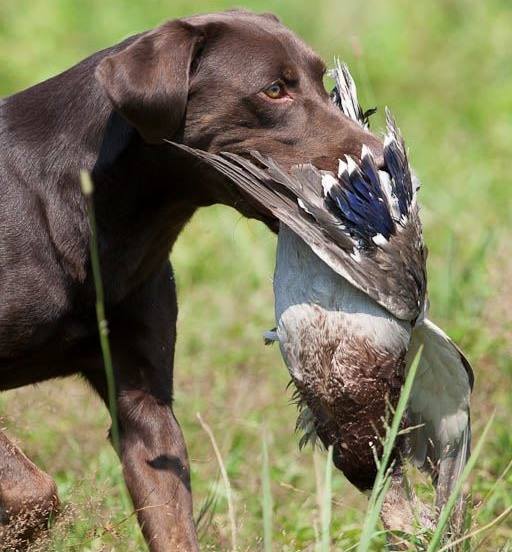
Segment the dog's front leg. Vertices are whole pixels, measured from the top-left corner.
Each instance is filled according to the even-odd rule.
[[[121,455],[125,480],[131,495],[143,533],[152,552],[175,551],[189,552],[198,550],[192,514],[192,502],[188,461],[184,440],[179,426],[169,405],[145,391],[132,389],[121,392],[119,403],[119,417],[121,428]]]
[[[166,267],[123,303],[108,313],[118,399],[118,412],[123,472],[143,532],[151,552],[198,551],[198,546],[193,518],[188,457],[182,433],[171,407],[173,359],[177,310],[174,284],[170,268]],[[108,395],[102,366],[84,373],[106,402]]]

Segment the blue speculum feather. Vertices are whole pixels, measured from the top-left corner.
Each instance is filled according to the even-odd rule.
[[[349,173],[345,170],[340,177],[340,185],[333,185],[327,194],[326,201],[331,210],[340,220],[346,229],[359,243],[364,248],[375,246],[372,238],[380,233],[386,240],[395,232],[395,224],[389,211],[389,207],[382,188],[375,165],[368,157],[364,157],[361,168]]]
[[[403,217],[407,215],[409,206],[412,198],[412,184],[410,174],[407,166],[407,162],[403,155],[399,150],[395,142],[391,142],[384,150],[384,159],[388,170],[392,178],[393,186],[393,191],[397,199],[400,213]]]
[[[390,188],[384,189],[377,169],[371,154],[363,154],[360,167],[344,170],[338,178],[339,184],[332,185],[326,196],[326,205],[352,237],[358,241],[360,247],[366,248],[378,246],[373,239],[379,234],[387,240],[407,218],[413,197],[412,180],[403,141],[391,115],[387,111],[387,126],[388,134],[384,149],[384,159],[387,171],[391,177]],[[332,93],[333,102],[349,117],[355,120],[364,127],[368,126],[357,98],[355,85],[348,69],[344,64],[338,62],[332,74],[336,82],[336,86]]]

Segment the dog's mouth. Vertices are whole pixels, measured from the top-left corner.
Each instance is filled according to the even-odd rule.
[[[346,156],[339,152],[315,157],[306,162],[304,157],[298,163],[288,159],[283,159],[278,155],[263,155],[255,151],[249,151],[239,147],[235,151],[214,153],[190,147],[183,144],[168,142],[175,148],[186,154],[190,154],[205,167],[209,170],[213,169],[220,179],[216,178],[211,193],[212,200],[232,206],[244,216],[262,221],[268,228],[277,233],[281,222],[290,223],[289,217],[300,218],[303,204],[300,184],[290,186],[290,181],[295,179],[301,168],[308,167],[337,180],[338,186],[350,188],[348,196],[357,196],[361,191],[361,186],[353,180],[366,180],[363,201],[368,201],[368,182],[375,176],[372,183],[380,185],[379,180],[390,182],[393,178],[393,169],[387,165],[385,157],[382,163],[376,159],[369,148],[364,146],[357,157],[352,153]],[[331,96],[333,103],[348,117],[368,131],[368,117],[374,110],[363,112],[358,102],[355,86],[346,66],[338,64],[332,74],[336,81],[336,86]],[[351,170],[344,182],[340,171],[340,157],[345,159],[351,167],[358,166],[358,174],[354,177]],[[365,151],[367,158],[371,158],[374,176],[365,172]],[[330,198],[324,198],[319,192],[319,198],[329,203]],[[299,174],[299,179],[304,176]]]

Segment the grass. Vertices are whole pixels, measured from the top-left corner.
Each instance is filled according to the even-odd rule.
[[[406,410],[412,388],[417,371],[422,352],[422,346],[417,353],[412,363],[406,378],[392,421],[391,425],[388,430],[384,442],[382,454],[378,462],[378,469],[373,488],[370,496],[366,514],[359,539],[359,544],[356,552],[365,552],[370,549],[370,545],[375,536],[377,524],[385,497],[391,482],[391,471],[392,467],[390,460],[396,439],[399,433],[401,422]]]
[[[262,508],[263,530],[263,548],[264,552],[271,552],[273,547],[272,542],[272,529],[273,503],[271,489],[271,482],[269,465],[268,448],[266,433],[264,433],[262,440]]]
[[[90,249],[91,267],[93,275],[96,295],[96,303],[97,323],[103,359],[106,376],[108,391],[108,406],[112,422],[111,424],[112,444],[119,457],[121,450],[118,418],[117,411],[117,395],[116,391],[114,371],[110,346],[108,324],[106,317],[105,310],[103,286],[98,248],[98,243],[96,222],[93,198],[94,188],[91,176],[86,171],[82,171],[80,176],[82,192],[85,197],[87,202],[88,216],[90,228]]]
[[[332,489],[333,449],[332,445],[328,448],[325,466],[325,470],[324,487],[322,495],[321,508],[321,529],[320,552],[329,552],[331,545],[331,536],[330,531],[331,527],[332,505],[331,507],[332,497]]]
[[[463,485],[471,473],[484,446],[487,434],[491,427],[494,417],[493,415],[486,425],[478,442],[474,448],[473,452],[466,465],[461,476],[457,482],[453,491],[447,502],[442,509],[440,513],[437,525],[428,543],[427,552],[435,552],[439,551],[442,544],[442,539],[449,523],[451,514],[455,506],[457,500],[462,490]],[[465,535],[467,540],[469,537]]]
[[[512,191],[509,164],[512,139],[512,73],[508,70],[512,48],[512,11],[505,0],[457,0],[408,3],[404,0],[321,0],[313,6],[304,0],[258,1],[244,2],[245,7],[275,12],[329,61],[337,54],[351,66],[363,106],[380,106],[372,126],[381,127],[384,104],[391,108],[406,139],[412,162],[423,184],[420,194],[426,239],[429,246],[429,288],[433,319],[460,343],[475,365],[476,377],[472,414],[476,443],[494,410],[496,414],[470,478],[474,505],[471,512],[471,551],[511,550],[512,518],[510,514],[512,439],[510,428],[512,375],[512,259],[509,240]],[[321,541],[323,508],[314,465],[319,453],[299,452],[293,431],[296,413],[286,393],[288,377],[277,348],[263,347],[261,333],[273,325],[272,277],[275,240],[264,228],[223,207],[199,211],[171,253],[179,291],[180,309],[175,369],[176,413],[184,430],[191,458],[196,513],[211,503],[212,520],[200,534],[203,550],[230,550],[232,537],[225,487],[219,480],[218,461],[195,414],[201,412],[215,436],[231,487],[239,551],[258,551],[272,541],[273,551],[315,550]],[[119,463],[106,438],[108,419],[105,408],[78,379],[69,379],[0,395],[2,423],[30,457],[55,477],[66,509],[39,550],[61,551],[142,550],[142,540],[134,517],[122,504]],[[154,0],[147,2],[83,0],[0,0],[0,95],[6,95],[59,72],[90,53],[166,19],[190,13],[231,7],[228,1],[195,2]],[[361,537],[367,501],[335,471],[331,476],[330,550],[355,550]],[[431,497],[431,487],[422,481],[413,481],[420,496]],[[369,544],[371,550],[382,550],[386,539],[381,533]],[[264,469],[263,433],[269,462]]]

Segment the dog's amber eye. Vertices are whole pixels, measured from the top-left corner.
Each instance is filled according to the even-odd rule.
[[[262,91],[270,98],[273,99],[279,99],[286,96],[286,92],[284,84],[282,81],[276,81]]]

